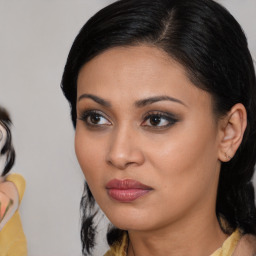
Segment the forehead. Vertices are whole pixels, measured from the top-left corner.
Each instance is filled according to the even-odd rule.
[[[182,66],[173,60],[167,53],[160,49],[152,46],[142,45],[138,46],[134,46],[118,47],[111,48],[98,55],[88,62],[83,66],[79,73],[79,78],[85,71],[86,73],[87,79],[90,78],[90,74],[94,75],[95,68],[100,70],[102,72],[98,75],[104,74],[105,75],[109,74],[110,75],[116,74],[122,72],[129,75],[132,71],[134,75],[139,75],[138,78],[142,79],[144,74],[148,71],[156,71],[153,73],[161,73],[165,72],[165,68],[169,68],[170,66],[180,68],[184,73],[185,71]]]
[[[184,67],[173,59],[162,50],[152,46],[140,45],[142,46],[117,47],[110,49],[100,54],[84,65],[79,73],[77,87],[78,85],[78,96],[83,93],[96,94],[101,97],[112,99],[118,98],[124,100],[138,100],[144,97],[149,97],[157,95],[167,95],[172,97],[176,97],[183,101],[187,102],[188,105],[203,95],[207,95],[207,102],[210,98],[208,93],[198,88],[189,80]]]
[[[144,74],[148,74],[149,71],[155,71],[151,75],[158,73],[159,75],[164,73],[170,66],[178,68],[185,74],[185,69],[179,64],[172,59],[167,53],[160,49],[152,46],[141,45],[139,46],[135,46],[117,47],[111,48],[98,55],[88,62],[83,66],[79,73],[78,79],[85,74],[87,79],[89,79],[95,75],[94,73],[95,69],[98,69],[98,75],[98,79],[100,79],[102,75],[109,75],[120,74],[121,71],[125,75],[127,75],[127,79],[131,78],[129,74],[138,75],[134,78],[143,79]]]

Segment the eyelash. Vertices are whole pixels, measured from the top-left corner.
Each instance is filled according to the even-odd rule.
[[[84,112],[83,112],[78,119],[83,121],[88,126],[94,128],[99,128],[103,125],[106,126],[110,126],[112,124],[108,119],[108,118],[104,116],[102,112],[97,110],[88,110]],[[107,119],[106,120],[110,123],[108,124],[96,124],[91,121],[93,120],[89,121],[90,120],[88,119],[93,117],[94,114],[94,117]]]
[[[178,120],[173,114],[164,112],[152,111],[153,112],[148,112],[144,117],[143,119],[142,126],[146,128],[160,129],[164,129],[169,127],[175,124]],[[87,126],[93,128],[104,128],[104,126],[111,126],[112,124],[109,120],[101,111],[95,110],[88,110],[84,112],[83,112],[78,119],[83,121],[86,125]],[[93,123],[91,118],[94,116],[96,118],[103,118],[107,121],[106,122],[105,124],[99,124]],[[167,124],[159,126],[158,125],[152,125],[152,118],[157,118],[160,123],[164,120]],[[148,120],[151,124],[145,124]]]
[[[164,129],[169,127],[175,124],[178,120],[174,115],[170,113],[162,112],[153,111],[148,113],[147,113],[145,117],[144,116],[144,121],[142,123],[142,126],[147,127],[154,127],[154,129]],[[152,122],[152,118],[158,118],[166,121],[167,123],[167,124],[160,126],[155,125],[157,126],[150,124],[152,125],[143,125],[145,122],[151,119]]]

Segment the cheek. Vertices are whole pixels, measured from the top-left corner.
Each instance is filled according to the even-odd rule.
[[[106,143],[104,138],[95,137],[90,134],[81,126],[77,125],[75,137],[75,150],[77,158],[86,180],[89,187],[95,199],[100,206],[104,208],[108,208],[108,199],[106,195],[105,190],[104,184],[109,180],[108,175],[107,167],[105,164],[105,152],[106,146],[105,148]]]
[[[100,145],[89,135],[78,125],[76,129],[75,140],[75,150],[78,161],[86,179],[88,183],[91,183],[91,180],[98,181],[97,176],[101,175],[100,174],[99,170],[103,169],[99,167],[101,162],[102,164],[103,158],[103,146],[101,143]]]
[[[218,174],[216,166],[217,162],[217,149],[216,145],[215,132],[211,125],[205,126],[203,132],[200,127],[200,122],[195,127],[191,125],[184,125],[182,129],[177,128],[172,135],[170,134],[169,138],[161,143],[161,145],[156,145],[153,152],[148,151],[149,159],[151,159],[151,163],[155,169],[159,171],[158,176],[161,180],[162,188],[168,191],[167,195],[175,195],[176,200],[178,199],[184,199],[198,196],[200,193],[205,192],[208,188],[210,189],[215,187]]]

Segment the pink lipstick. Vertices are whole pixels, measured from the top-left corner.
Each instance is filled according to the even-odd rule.
[[[114,179],[110,181],[109,181],[106,186],[108,193],[109,196],[114,199],[121,202],[130,202],[136,200],[136,199],[141,197],[146,194],[152,190],[152,188],[132,179],[128,179],[122,180]]]

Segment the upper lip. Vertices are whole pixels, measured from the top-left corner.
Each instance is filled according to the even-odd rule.
[[[118,189],[122,190],[133,189],[138,189],[151,190],[152,188],[135,180],[129,179],[120,180],[118,179],[113,179],[108,182],[106,186],[107,189]]]

